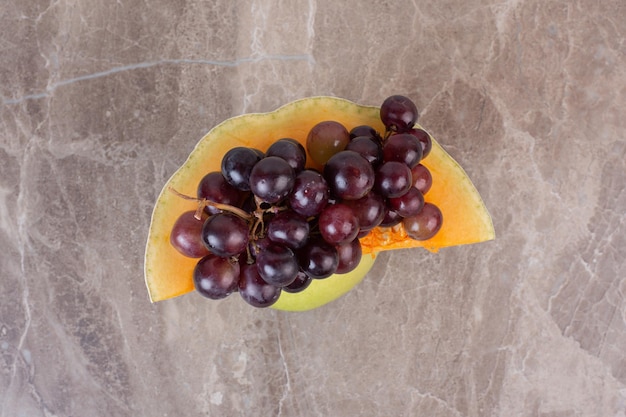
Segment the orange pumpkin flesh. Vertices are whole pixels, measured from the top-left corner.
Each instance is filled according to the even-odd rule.
[[[202,177],[209,172],[220,170],[222,156],[230,149],[237,146],[253,147],[265,151],[275,140],[285,137],[293,138],[305,144],[308,132],[317,123],[327,120],[337,120],[349,130],[358,125],[370,125],[380,132],[384,132],[377,107],[361,106],[346,100],[329,97],[313,97],[292,102],[270,113],[243,115],[229,119],[217,126],[202,138],[181,168],[176,171],[163,188],[154,207],[145,256],[145,279],[151,301],[155,302],[178,296],[194,290],[192,272],[198,260],[185,257],[176,251],[169,242],[170,232],[175,221],[184,211],[197,209],[197,203],[181,198],[168,189],[172,188],[183,194],[195,196],[197,185]],[[283,292],[273,308],[298,311],[316,308],[341,296],[362,280],[373,264],[376,252],[394,249],[423,247],[434,252],[443,247],[481,242],[493,239],[495,235],[491,219],[479,194],[461,167],[433,139],[433,147],[430,153],[422,162],[432,173],[433,185],[425,196],[425,200],[438,206],[443,214],[443,226],[434,238],[426,241],[418,241],[408,238],[401,226],[391,229],[377,228],[361,240],[364,254],[360,265],[352,272],[314,281],[305,291],[295,294]]]

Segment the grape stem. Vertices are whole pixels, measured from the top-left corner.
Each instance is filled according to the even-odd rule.
[[[226,204],[219,203],[203,198],[192,197],[181,193],[172,187],[168,187],[168,190],[178,196],[186,200],[194,201],[198,203],[198,207],[194,216],[197,220],[201,220],[201,214],[206,206],[210,206],[214,207],[219,210],[226,211],[230,212],[248,221],[252,220],[253,216],[241,209],[237,207]]]

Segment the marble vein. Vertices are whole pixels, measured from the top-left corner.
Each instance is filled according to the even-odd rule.
[[[257,63],[265,61],[279,61],[283,62],[292,61],[304,61],[314,66],[315,60],[313,56],[309,54],[297,54],[295,55],[262,55],[246,57],[233,60],[216,60],[194,59],[163,59],[155,61],[149,61],[114,67],[106,70],[80,76],[62,80],[51,83],[46,87],[45,92],[34,93],[15,98],[3,98],[3,105],[13,105],[21,103],[27,100],[32,100],[45,98],[49,97],[58,88],[79,82],[92,80],[117,74],[123,72],[149,68],[165,65],[204,65],[224,67],[237,67],[243,64]]]

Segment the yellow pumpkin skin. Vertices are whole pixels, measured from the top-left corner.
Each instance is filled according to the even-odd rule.
[[[222,157],[228,150],[238,146],[254,147],[264,151],[277,139],[285,137],[293,138],[305,144],[308,132],[317,123],[327,120],[334,120],[343,124],[348,130],[360,125],[369,125],[380,132],[384,132],[377,107],[358,105],[347,100],[330,97],[313,97],[292,102],[270,113],[247,114],[229,119],[215,127],[200,140],[186,161],[170,178],[159,195],[153,211],[145,255],[145,279],[151,301],[155,302],[178,296],[194,290],[192,272],[198,260],[182,256],[168,243],[172,226],[182,212],[196,209],[197,203],[178,197],[170,188],[187,195],[195,196],[197,185],[202,177],[209,172],[220,170]],[[433,147],[430,153],[422,162],[432,173],[434,183],[424,199],[440,207],[443,215],[443,226],[436,236],[426,242],[409,239],[402,228],[387,229],[377,228],[361,241],[364,254],[360,265],[350,273],[313,281],[310,287],[302,292],[294,294],[283,292],[273,308],[291,311],[305,311],[321,306],[343,295],[361,281],[372,267],[376,253],[384,250],[423,247],[431,251],[444,247],[481,242],[493,239],[495,234],[491,218],[478,192],[460,165],[449,156],[433,138]]]

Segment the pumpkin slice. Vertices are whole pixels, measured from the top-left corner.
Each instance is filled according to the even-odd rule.
[[[177,196],[170,188],[187,195],[195,196],[197,185],[206,173],[220,170],[222,156],[230,149],[237,146],[253,147],[264,151],[278,138],[291,137],[305,144],[308,132],[317,123],[327,120],[334,120],[343,124],[348,130],[360,125],[370,125],[380,132],[384,131],[377,107],[361,106],[346,100],[330,97],[313,97],[292,102],[270,113],[248,114],[228,119],[214,128],[200,140],[184,164],[170,178],[159,195],[153,211],[145,255],[145,279],[151,301],[155,302],[178,296],[194,290],[192,272],[198,260],[183,256],[169,244],[171,228],[181,213],[198,208],[196,203]],[[392,229],[377,228],[361,241],[364,254],[360,265],[349,274],[335,275],[323,280],[316,280],[303,292],[294,294],[283,292],[273,308],[288,310],[307,310],[320,306],[341,296],[361,281],[373,265],[376,253],[386,250],[422,247],[434,252],[444,247],[481,242],[493,239],[495,234],[491,218],[480,196],[469,178],[457,162],[453,160],[434,139],[432,150],[422,162],[432,173],[433,185],[424,198],[439,207],[443,215],[443,226],[431,240],[419,241],[409,239],[401,226]]]

